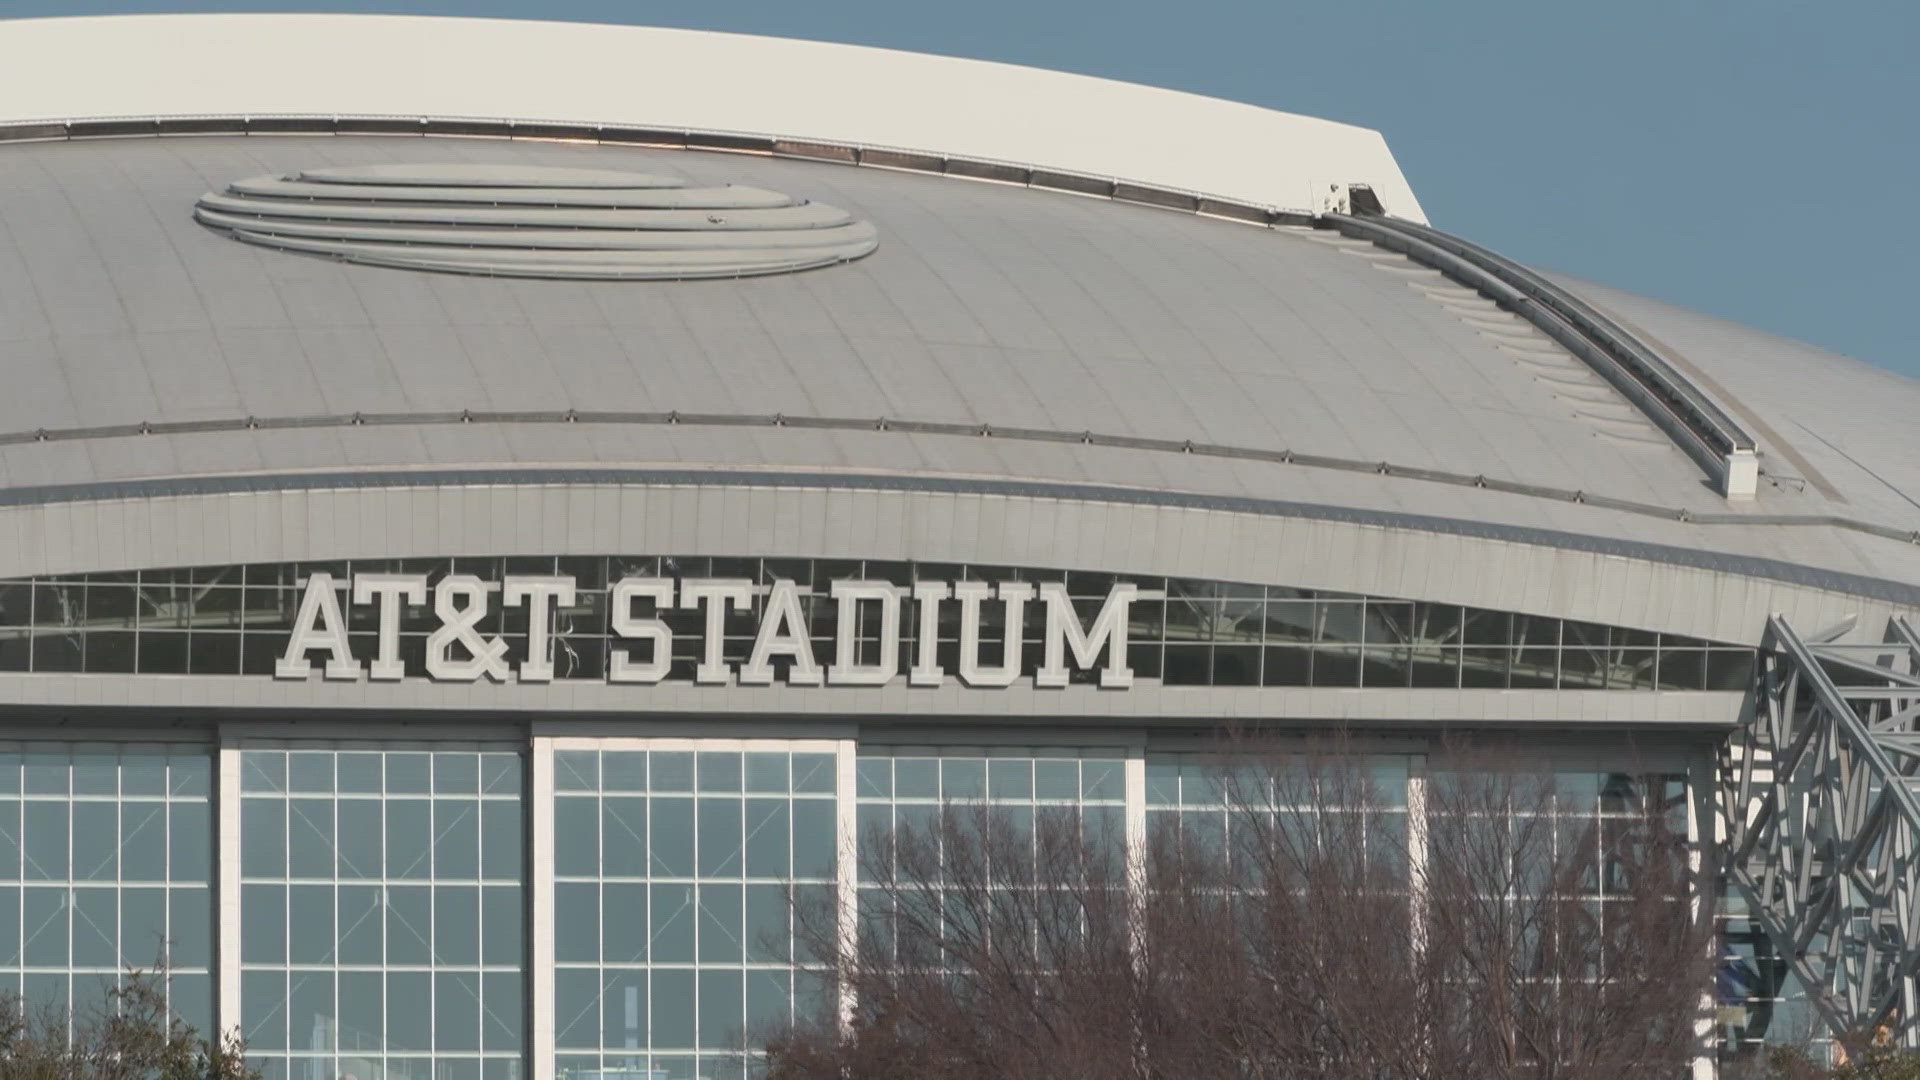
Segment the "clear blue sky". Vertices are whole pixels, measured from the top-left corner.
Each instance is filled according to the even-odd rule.
[[[1573,273],[1754,325],[1920,376],[1920,216],[1902,207],[1920,188],[1920,2],[1912,0],[1188,0],[1183,3],[1069,0],[697,0],[675,4],[589,0],[250,0],[0,0],[0,14],[12,16],[182,10],[353,10],[632,22],[812,38],[1012,62],[1183,89],[1382,129],[1434,222],[1524,261]]]

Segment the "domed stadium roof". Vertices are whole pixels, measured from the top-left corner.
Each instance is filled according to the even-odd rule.
[[[45,107],[0,147],[0,338],[10,392],[0,399],[0,498],[19,503],[110,485],[354,483],[430,469],[501,478],[546,471],[646,467],[767,476],[863,477],[862,483],[1054,485],[1054,493],[1300,513],[1675,561],[1915,604],[1920,560],[1920,466],[1909,452],[1920,384],[1843,358],[1582,282],[1560,283],[1636,332],[1758,444],[1759,497],[1729,503],[1661,426],[1580,358],[1495,300],[1404,254],[1312,225],[1314,207],[1276,187],[1258,224],[1242,220],[1253,174],[1216,161],[1183,178],[1218,203],[1147,188],[1123,199],[1124,175],[1099,191],[1028,170],[1020,184],[899,158],[723,152],[772,146],[681,136],[696,149],[478,136],[508,129],[474,123],[433,139],[347,133],[243,134],[230,122],[172,123],[169,138],[68,138],[157,131],[145,120],[94,127]],[[194,218],[196,201],[237,184],[289,206],[311,197],[287,179],[343,176],[643,176],[701,191],[763,191],[808,206],[872,226],[873,253],[813,270],[715,280],[569,280],[429,272],[232,239]],[[1390,212],[1419,213],[1383,150],[1358,137],[1310,167],[1374,185]],[[760,132],[803,138],[847,135],[770,104],[779,88],[759,84],[723,120],[770,108]],[[444,229],[473,229],[471,187],[456,199],[398,200]],[[936,152],[996,149],[935,115],[914,146]],[[1070,180],[1127,160],[1096,145],[1079,159],[1042,162]],[[808,45],[806,51],[911,74],[892,54]],[[1086,105],[1080,79],[1036,110],[1045,126]],[[388,29],[421,20],[327,18],[327,27],[363,28],[376,53]],[[928,60],[938,76],[997,78],[1014,69]],[[195,109],[255,116],[250,99],[215,111],[221,85],[196,86]],[[80,35],[142,20],[49,20],[40,27]],[[798,44],[690,35],[747,52]],[[1286,117],[1278,130],[1325,135],[1320,122]],[[1130,102],[1131,87],[1108,99],[1125,127]],[[1231,143],[1237,130],[1227,110],[1215,135]],[[369,90],[341,91],[365,112]],[[394,199],[366,203],[392,218]]]

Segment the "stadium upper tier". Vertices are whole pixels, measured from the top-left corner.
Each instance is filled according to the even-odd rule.
[[[792,479],[996,491],[1290,514],[1584,550],[1920,606],[1920,545],[1885,534],[1920,530],[1920,464],[1911,453],[1920,384],[1843,358],[1582,282],[1564,284],[1632,329],[1758,442],[1759,497],[1729,503],[1662,430],[1590,367],[1515,313],[1407,256],[1311,225],[1313,183],[1367,181],[1391,213],[1419,220],[1419,209],[1374,133],[1184,95],[986,64],[733,36],[626,30],[632,85],[598,71],[506,113],[512,95],[481,90],[482,57],[512,46],[542,56],[604,28],[379,18],[198,16],[0,23],[0,46],[29,63],[0,72],[0,95],[16,141],[0,145],[0,501],[16,506],[173,493],[342,484],[524,482],[619,468],[700,470],[716,484]],[[428,272],[313,256],[343,241],[331,211],[306,212],[302,243],[241,243],[194,211],[240,182],[388,165],[421,177],[450,165],[636,173],[691,190],[754,189],[789,216],[817,203],[838,228],[870,228],[878,247],[825,269],[718,280],[570,280]],[[996,158],[1149,185],[1131,199],[1087,198],[1063,190],[784,156],[485,136],[525,117],[569,123],[654,123]],[[150,116],[281,113],[480,117],[446,138],[298,134],[68,138],[144,128],[66,126],[109,112]],[[485,244],[472,191],[405,207],[367,188],[359,210],[438,234],[396,242]],[[995,111],[996,136],[955,99],[933,97],[922,128],[878,100],[968,87],[1028,101],[1023,114]],[[1138,205],[1175,186],[1275,208],[1266,225]],[[653,97],[648,70],[693,58],[704,79],[673,99]],[[1175,165],[1152,118],[1204,119],[1177,136],[1214,149]],[[333,40],[361,43],[374,64],[336,55],[333,83],[303,77]],[[162,59],[181,85],[147,98],[130,89]],[[394,53],[436,27],[441,48],[406,70]],[[634,245],[657,244],[669,218],[631,218]],[[886,71],[897,88],[856,95],[851,86]],[[55,70],[54,46],[102,65]],[[784,81],[803,64],[824,73],[811,90]],[[275,45],[291,68],[264,87]],[[310,200],[264,184],[258,199]]]

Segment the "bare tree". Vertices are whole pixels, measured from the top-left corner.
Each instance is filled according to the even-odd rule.
[[[65,1007],[32,1007],[17,994],[0,995],[0,1074],[12,1080],[260,1080],[260,1074],[244,1065],[245,1045],[236,1033],[225,1038],[205,1039],[166,1007],[164,971],[131,970],[116,984],[103,986],[99,1004],[70,1018]]]
[[[1711,913],[1690,902],[1695,882],[1683,833],[1673,828],[1652,784],[1605,816],[1586,806],[1571,814],[1557,804],[1551,775],[1510,756],[1455,752],[1429,780],[1425,915],[1437,1040],[1482,1077],[1587,1078],[1645,1075],[1650,1066],[1679,1067],[1698,1051],[1696,1030],[1710,971]]]
[[[857,948],[838,950],[840,924],[832,904],[800,906],[801,933],[848,993],[851,1014],[773,1032],[766,1041],[774,1080],[979,1077],[1302,1078],[1609,1080],[1679,1069],[1696,1054],[1695,1023],[1709,975],[1708,922],[1691,903],[1688,851],[1655,799],[1623,798],[1615,814],[1563,812],[1549,773],[1514,755],[1456,751],[1433,760],[1422,807],[1406,808],[1377,789],[1353,749],[1234,745],[1224,757],[1225,812],[1156,827],[1130,852],[1067,809],[1039,815],[1030,826],[991,805],[948,805],[928,823],[865,838]]]

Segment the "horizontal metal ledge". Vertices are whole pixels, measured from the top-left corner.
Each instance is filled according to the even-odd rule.
[[[514,683],[494,685],[348,682],[280,682],[261,676],[0,674],[0,705],[10,717],[52,724],[107,720],[126,725],[130,716],[146,716],[160,724],[210,716],[256,723],[378,710],[383,722],[511,722],[518,717],[608,723],[643,713],[651,721],[729,716],[772,724],[925,723],[983,723],[1005,730],[1032,724],[1217,731],[1222,722],[1439,731],[1458,726],[1530,730],[1619,730],[1721,733],[1737,724],[1745,693],[1730,691],[1235,688],[1140,685],[1124,691],[1078,685],[1052,690],[1023,684],[1001,689],[964,687],[951,680],[942,688],[746,686]]]
[[[1695,524],[1778,527],[1807,526],[1831,527],[1920,546],[1920,531],[1830,515],[1748,514],[1672,508],[1590,492],[1375,460],[1298,453],[1290,449],[1246,447],[1085,431],[1042,429],[884,417],[834,417],[781,414],[736,414],[656,412],[462,410],[406,413],[363,413],[154,422],[0,433],[0,446],[96,439],[364,426],[427,426],[474,423],[528,425],[567,423],[646,426],[777,427],[1002,439],[1193,455],[1370,474],[1584,505],[1665,520]]]
[[[1623,558],[1759,579],[1920,609],[1920,585],[1802,565],[1788,561],[1527,526],[1296,501],[1079,483],[905,474],[725,468],[607,467],[407,468],[148,479],[0,489],[0,508],[218,495],[455,487],[560,486],[752,488],[823,491],[843,490],[995,496],[1221,512],[1371,526],[1514,543]]]

